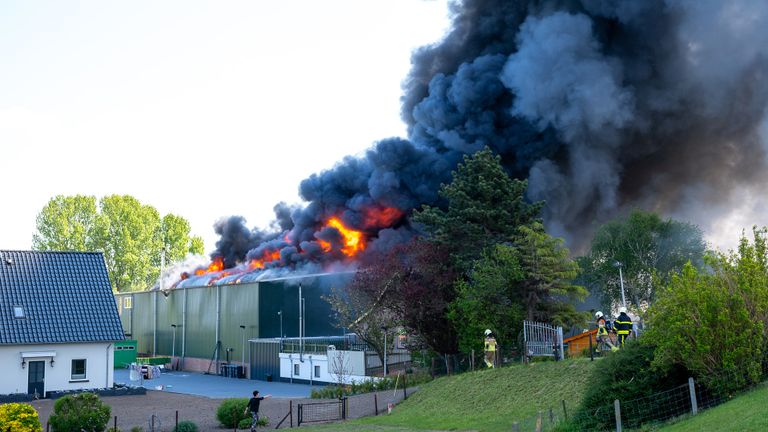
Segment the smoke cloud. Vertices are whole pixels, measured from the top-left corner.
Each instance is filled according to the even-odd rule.
[[[226,268],[269,251],[279,250],[280,259],[266,264],[266,268],[338,261],[345,259],[335,246],[329,254],[322,242],[338,245],[341,240],[333,228],[323,228],[329,217],[339,217],[346,226],[364,233],[369,242],[366,252],[373,255],[413,236],[408,215],[423,204],[440,205],[437,194],[441,183],[447,183],[461,158],[488,145],[500,158],[511,176],[529,179],[529,199],[546,201],[545,221],[552,234],[565,237],[572,249],[583,248],[595,226],[633,206],[692,221],[705,227],[729,211],[733,190],[750,190],[766,180],[765,142],[761,133],[767,120],[768,84],[768,4],[756,1],[643,0],[580,0],[513,2],[505,0],[467,0],[451,3],[453,26],[441,41],[412,53],[412,69],[403,84],[402,117],[408,126],[408,138],[388,138],[374,144],[362,157],[347,157],[331,169],[309,176],[298,188],[307,205],[297,208],[278,203],[272,233],[248,229],[240,216],[221,221],[214,227],[221,238],[213,255],[224,257]],[[399,215],[383,224],[370,224],[370,210],[397,209]]]

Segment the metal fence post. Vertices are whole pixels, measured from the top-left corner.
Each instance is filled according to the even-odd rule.
[[[567,411],[566,404],[565,400],[561,400],[564,414],[564,420],[567,421],[568,419],[568,415]]]
[[[622,432],[621,411],[620,406],[620,402],[617,398],[614,402],[615,411],[616,431],[618,432]]]
[[[377,395],[378,394],[374,393],[374,403],[375,415],[378,415],[378,408]]]
[[[292,406],[292,400],[289,400],[289,409],[290,425],[291,429],[293,427],[293,423]]]
[[[538,411],[535,427],[535,432],[542,432],[542,411]]]
[[[512,426],[512,431],[515,432],[520,432],[519,424],[518,422],[514,422]]]
[[[688,382],[691,402],[692,408],[691,407],[692,412],[692,415],[696,415],[698,411],[697,400],[694,382],[694,379],[690,376]]]

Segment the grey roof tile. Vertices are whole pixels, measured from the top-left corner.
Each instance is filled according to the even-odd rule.
[[[10,251],[0,250],[0,345],[17,344],[117,341],[125,339],[102,254],[93,252],[60,252]],[[21,319],[14,317],[14,306],[23,306],[26,317]]]

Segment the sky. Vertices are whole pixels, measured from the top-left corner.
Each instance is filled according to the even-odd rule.
[[[411,50],[439,40],[449,26],[446,0],[421,0],[141,1],[35,1],[11,0],[0,2],[0,170],[6,183],[1,189],[0,249],[30,249],[37,215],[54,195],[131,195],[163,214],[174,213],[190,221],[193,234],[203,236],[207,252],[213,250],[217,238],[211,225],[222,216],[243,215],[251,227],[266,227],[273,218],[272,208],[277,202],[300,203],[297,186],[305,177],[331,167],[345,156],[359,154],[379,139],[407,135],[400,117],[400,84],[409,71]]]

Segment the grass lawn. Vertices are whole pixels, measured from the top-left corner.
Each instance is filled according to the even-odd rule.
[[[440,378],[421,386],[419,391],[397,406],[391,415],[381,415],[332,425],[316,427],[312,430],[391,432],[457,430],[486,431],[510,430],[513,422],[534,416],[540,410],[547,410],[550,406],[562,412],[561,400],[565,400],[569,412],[573,412],[581,401],[588,378],[598,361],[590,362],[587,358],[560,362],[535,363],[531,366],[519,365]]]
[[[768,431],[768,405],[766,401],[768,397],[768,386],[765,384],[722,405],[702,412],[696,416],[655,430],[663,432],[734,431]]]

